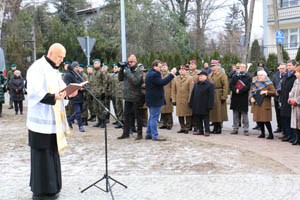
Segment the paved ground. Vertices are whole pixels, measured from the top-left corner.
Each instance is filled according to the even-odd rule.
[[[127,190],[118,184],[113,187],[114,199],[125,200],[159,200],[222,199],[259,199],[263,200],[268,199],[300,199],[300,146],[294,146],[280,141],[276,138],[272,141],[257,138],[259,133],[255,131],[250,131],[250,136],[236,135],[230,135],[232,121],[224,124],[225,129],[221,135],[212,135],[208,137],[177,134],[179,127],[177,122],[172,131],[160,131],[160,134],[169,140],[165,142],[155,142],[143,140],[136,142],[133,137],[127,140],[115,140],[120,135],[120,131],[113,128],[111,123],[108,127],[109,159],[109,175],[127,185]],[[63,180],[63,188],[58,200],[78,200],[111,199],[110,195],[94,187],[81,194],[80,191],[103,176],[105,172],[104,155],[104,129],[93,128],[89,125],[86,133],[79,133],[75,127],[72,136],[68,137],[69,148],[61,153],[61,157]],[[28,185],[30,166],[29,148],[27,144],[27,132],[25,124],[26,113],[22,116],[16,116],[4,105],[4,116],[0,121],[0,200],[31,200],[31,193]],[[104,182],[99,185],[105,188]]]

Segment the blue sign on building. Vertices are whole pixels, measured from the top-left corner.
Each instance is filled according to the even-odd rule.
[[[281,30],[277,30],[279,31],[276,31],[276,40],[278,44],[283,44],[284,42],[285,37],[283,32]]]

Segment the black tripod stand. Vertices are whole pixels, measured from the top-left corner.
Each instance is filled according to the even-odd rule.
[[[124,187],[127,188],[127,186],[118,181],[114,179],[108,175],[108,166],[107,149],[107,126],[105,122],[105,124],[105,158],[105,164],[106,170],[105,168],[105,173],[102,178],[98,180],[86,188],[81,191],[81,193],[85,192],[85,191],[93,186],[94,186],[99,189],[105,192],[110,192],[111,195],[113,200],[114,200],[114,197],[112,192],[112,188],[115,184],[119,184]],[[100,188],[102,187],[97,186],[97,183],[102,182],[100,181],[104,180],[106,181],[106,185],[105,189]],[[107,110],[110,115],[111,115],[116,119],[106,108],[103,104],[103,106],[105,109],[106,110],[105,113],[107,113]],[[109,181],[110,180],[114,181],[114,183],[112,186]]]
[[[104,133],[105,137],[105,173],[101,179],[97,180],[97,181],[81,191],[82,194],[84,192],[93,186],[105,192],[110,192],[111,195],[113,200],[114,200],[114,197],[112,192],[112,188],[115,184],[119,184],[124,187],[127,188],[127,186],[109,176],[108,173],[108,163],[107,136],[107,127],[106,123],[104,123],[105,125]],[[119,123],[122,125],[124,125],[104,106],[103,104],[85,85],[84,88],[93,98],[104,110],[105,115],[109,114],[110,115]],[[76,77],[83,81],[85,81],[81,75],[70,67],[69,68],[69,69],[75,76]],[[105,180],[106,185],[105,189],[100,188],[102,187],[97,186],[98,183],[102,181],[103,180]],[[113,185],[110,184],[109,180],[110,180],[114,181]]]

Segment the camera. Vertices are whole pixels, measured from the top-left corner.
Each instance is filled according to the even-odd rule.
[[[128,61],[124,61],[126,62],[120,62],[118,63],[118,67],[122,68],[120,69],[124,69],[129,66],[127,65],[129,64]]]

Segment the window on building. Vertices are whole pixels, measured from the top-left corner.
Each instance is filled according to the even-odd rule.
[[[286,8],[300,5],[300,0],[280,0],[279,3],[279,8]]]
[[[298,32],[298,28],[293,28],[289,30],[289,48],[297,48],[298,46],[298,34],[299,36]]]
[[[300,35],[300,28],[293,28],[289,29],[282,29],[281,31],[285,32],[284,33],[285,38],[284,40],[284,44],[283,44],[285,48],[297,48],[299,47]]]

